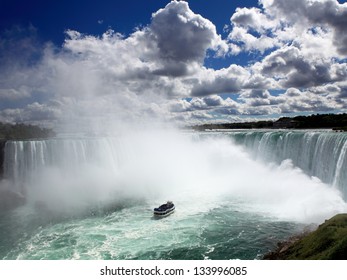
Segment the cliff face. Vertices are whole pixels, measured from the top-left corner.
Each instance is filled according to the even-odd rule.
[[[343,260],[347,260],[347,214],[339,214],[328,220],[327,220],[314,231],[278,244],[277,250],[269,253],[264,256],[264,259],[271,260]]]

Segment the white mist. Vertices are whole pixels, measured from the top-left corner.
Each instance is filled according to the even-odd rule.
[[[58,139],[30,142],[9,142],[6,148],[6,175],[17,189],[24,188],[31,205],[43,204],[51,210],[60,211],[67,209],[71,211],[80,211],[95,206],[105,206],[118,203],[128,199],[142,201],[154,206],[168,199],[174,200],[180,209],[188,215],[212,209],[226,203],[239,203],[244,211],[252,211],[283,220],[303,222],[320,222],[333,215],[347,210],[347,206],[338,190],[321,182],[316,178],[310,178],[288,161],[284,161],[280,166],[263,164],[254,160],[238,146],[217,134],[199,139],[194,135],[181,133],[170,130],[133,132],[113,137],[99,138]]]

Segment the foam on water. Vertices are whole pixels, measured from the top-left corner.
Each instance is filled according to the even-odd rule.
[[[25,238],[19,234],[17,250],[7,248],[6,258],[63,259],[182,258],[220,258],[224,254],[233,254],[224,250],[225,246],[236,253],[235,258],[254,258],[275,244],[279,237],[289,235],[301,228],[300,224],[319,223],[337,213],[346,212],[347,206],[339,189],[309,175],[294,165],[292,160],[285,160],[277,164],[255,160],[251,154],[223,134],[214,134],[207,137],[200,137],[168,131],[159,133],[153,131],[149,133],[133,133],[116,137],[65,139],[53,139],[41,141],[13,141],[6,144],[6,178],[14,190],[24,192],[28,199],[26,207],[15,210],[18,231],[28,232]],[[177,211],[164,220],[152,220],[152,209],[168,199],[173,200]],[[242,240],[250,244],[243,252],[237,244]],[[21,221],[29,221],[26,228]]]

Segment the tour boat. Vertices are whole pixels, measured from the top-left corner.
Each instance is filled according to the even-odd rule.
[[[175,208],[173,202],[169,201],[166,202],[168,203],[163,204],[157,208],[154,208],[154,216],[163,217],[167,216],[174,212]]]

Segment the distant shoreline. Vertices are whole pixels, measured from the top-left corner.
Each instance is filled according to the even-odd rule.
[[[254,122],[234,123],[207,124],[198,125],[192,126],[187,127],[197,131],[213,130],[238,129],[331,129],[335,131],[347,131],[347,114],[345,113],[343,114],[328,114],[305,116],[287,117],[283,117],[275,121],[258,121]]]
[[[55,132],[51,129],[46,128],[42,128],[38,126],[22,124],[15,124],[1,123],[0,121],[0,141],[19,140],[39,139],[53,137],[51,136],[55,136]]]

